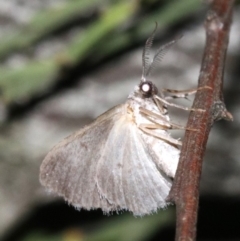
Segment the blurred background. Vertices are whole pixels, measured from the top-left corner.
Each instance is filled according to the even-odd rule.
[[[174,240],[175,228],[175,211],[173,206],[156,214],[137,219],[127,212],[109,216],[103,215],[101,211],[76,211],[61,199],[47,194],[38,179],[40,165],[44,157],[54,144],[91,121],[100,114],[112,107],[125,101],[128,95],[139,82],[141,75],[141,55],[144,44],[158,22],[158,30],[153,46],[153,54],[158,47],[181,34],[185,35],[169,51],[151,78],[159,88],[183,89],[196,88],[205,41],[204,20],[208,7],[206,2],[195,0],[133,0],[0,0],[0,223],[0,240],[9,241],[135,241]],[[240,126],[239,92],[240,56],[240,9],[238,3],[235,7],[225,72],[224,95],[227,107],[234,117],[234,122],[219,122],[214,125],[208,143],[202,176],[198,229],[198,240],[240,240]],[[176,123],[185,125],[188,113],[170,108],[171,119]],[[190,107],[192,100],[177,102]],[[179,137],[183,136],[182,132],[172,133]]]

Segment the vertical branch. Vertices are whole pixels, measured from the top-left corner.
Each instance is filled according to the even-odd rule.
[[[214,121],[221,119],[232,120],[231,114],[226,110],[222,95],[223,77],[225,58],[228,43],[234,0],[213,0],[205,20],[206,38],[206,43],[199,79],[199,87],[207,86],[211,88],[202,89],[197,92],[196,97],[193,104],[193,108],[198,109],[198,108],[206,110],[202,113],[198,111],[191,112],[188,121],[187,128],[192,129],[196,129],[199,131],[186,131],[181,153],[179,164],[173,186],[168,199],[175,202],[177,211],[176,241],[183,241],[195,240],[196,236],[196,230],[198,206],[199,194],[199,187],[203,158],[209,133]]]

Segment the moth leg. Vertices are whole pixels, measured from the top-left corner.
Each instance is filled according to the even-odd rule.
[[[166,96],[165,99],[172,99],[179,98],[183,98],[187,99],[188,96],[195,94],[198,90],[207,89],[212,89],[211,87],[207,86],[202,86],[204,87],[200,87],[186,90],[176,90],[166,89],[162,89],[163,92],[167,92],[173,95],[171,96]]]
[[[172,123],[164,118],[164,117],[152,111],[146,109],[142,107],[139,108],[141,114],[142,114],[150,121],[154,123],[153,125],[155,126],[157,125],[163,129],[174,129],[174,127],[178,127],[175,129],[186,129],[185,127],[177,124]],[[160,123],[156,120],[161,119],[162,123]],[[155,127],[156,129],[159,127]],[[147,124],[144,125],[147,126]]]
[[[139,112],[150,119],[151,117],[151,119],[153,118],[160,119],[165,122],[169,122],[165,119],[167,118],[165,118],[161,115],[149,110],[142,107],[140,107],[139,110]]]
[[[150,119],[149,117],[148,119],[154,123],[152,124],[143,124],[146,128],[151,129],[161,129],[166,130],[177,129],[186,130],[186,127],[184,126],[178,125],[170,122],[162,123],[155,122],[155,121]]]
[[[155,133],[157,132],[154,130],[158,129],[158,125],[156,125],[154,129],[152,125],[150,127],[149,124],[141,124],[140,126],[139,124],[139,128],[144,132],[149,135],[156,137],[165,141],[173,145],[180,146],[182,145],[182,142],[179,140],[172,138],[174,137],[164,135],[159,133]]]
[[[190,108],[178,105],[174,103],[171,103],[166,100],[165,99],[160,97],[156,95],[154,97],[155,101],[156,100],[163,103],[166,105],[174,107],[180,109],[187,111],[195,111],[204,112],[206,111],[202,109],[198,109]]]
[[[150,130],[155,130],[159,129],[163,130],[167,130],[171,129],[170,125],[157,123],[150,124],[151,123],[147,124],[140,124],[139,126],[140,130],[142,128],[146,128]]]
[[[154,125],[158,125],[161,129],[166,129],[164,130],[171,129],[175,129],[186,130],[197,131],[197,129],[186,128],[185,126],[179,125],[166,120],[160,115],[149,110],[145,109],[141,107],[140,108],[140,112],[150,121],[154,123]],[[157,122],[158,118],[159,119],[160,119],[164,122],[162,123]]]

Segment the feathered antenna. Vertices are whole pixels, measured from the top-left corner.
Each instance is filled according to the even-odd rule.
[[[147,76],[146,72],[150,72],[148,70],[150,66],[150,49],[152,45],[157,28],[157,22],[155,22],[156,25],[154,30],[151,35],[147,40],[145,44],[145,46],[143,50],[142,57],[142,81],[146,81],[146,76]]]
[[[145,74],[146,74],[145,77],[149,76],[151,72],[155,69],[158,63],[161,62],[161,61],[166,53],[167,53],[168,49],[179,39],[183,36],[179,36],[179,37],[162,46],[158,49],[151,62],[150,65]]]

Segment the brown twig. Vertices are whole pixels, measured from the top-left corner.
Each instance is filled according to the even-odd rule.
[[[196,237],[196,229],[199,194],[199,185],[201,173],[203,157],[206,147],[208,137],[211,127],[216,120],[223,119],[232,120],[232,116],[226,109],[223,100],[222,90],[223,82],[223,76],[225,57],[228,43],[234,0],[213,0],[206,17],[205,24],[207,38],[199,79],[199,87],[207,86],[211,88],[200,89],[197,93],[193,105],[193,109],[203,109],[207,111],[201,113],[197,111],[191,112],[188,120],[187,129],[197,129],[200,131],[186,131],[181,153],[178,169],[176,175],[172,189],[169,195],[169,200],[175,202],[177,211],[176,241],[193,241]]]

